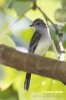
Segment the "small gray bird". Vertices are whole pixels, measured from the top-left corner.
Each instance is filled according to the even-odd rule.
[[[44,56],[48,50],[48,49],[51,44],[51,38],[48,27],[42,19],[38,18],[39,19],[34,20],[32,24],[33,25],[29,25],[35,29],[35,31],[31,39],[29,46],[29,53],[32,53],[37,54],[41,56]],[[24,89],[28,91],[30,83],[31,75],[31,73],[27,73],[26,76],[24,84]],[[41,67],[41,66],[40,65],[40,67]]]

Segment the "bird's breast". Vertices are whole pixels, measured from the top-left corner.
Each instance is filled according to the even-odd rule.
[[[48,50],[49,47],[51,42],[51,38],[50,35],[46,34],[48,35],[42,35],[40,40],[39,41],[39,42],[34,52],[34,53],[42,56],[45,55]]]

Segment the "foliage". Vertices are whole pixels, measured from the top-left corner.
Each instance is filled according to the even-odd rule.
[[[0,99],[3,100],[12,100],[10,99],[14,100],[18,100],[18,96],[16,92],[10,87],[11,88],[9,88],[6,90],[0,93]]]
[[[16,70],[6,66],[0,64],[0,73],[1,71],[0,76],[0,91],[3,91],[4,90],[11,85],[14,79],[16,78],[17,72]],[[4,44],[12,47],[15,47],[15,45],[11,38],[9,36],[0,34],[0,44]]]
[[[16,70],[11,68],[4,65],[0,65],[0,91],[1,91],[0,95],[0,99],[3,100],[18,100],[19,97],[19,100],[44,100],[44,97],[47,100],[65,100],[66,96],[66,86],[59,81],[52,79],[44,77],[43,77],[36,75],[33,74],[32,76],[30,88],[28,92],[27,93],[24,89],[25,72],[19,71]],[[45,20],[44,16],[41,13],[38,9],[34,10],[29,8],[31,7],[34,0],[16,0],[10,4],[10,0],[0,0],[1,3],[0,4],[1,11],[0,14],[0,44],[5,44],[12,47],[16,48],[20,47],[21,49],[25,47],[24,43],[28,44],[29,46],[29,43],[34,31],[32,28],[28,27],[31,22],[32,21],[37,18],[39,17]],[[43,0],[41,3],[41,0],[37,0],[37,5],[39,6],[56,25],[57,23],[60,28],[59,27],[59,31],[62,33],[64,33],[64,48],[66,48],[66,40],[65,36],[66,30],[66,24],[64,23],[62,24],[61,22],[61,28],[58,22],[60,22],[66,21],[62,18],[66,18],[66,17],[63,17],[66,15],[65,11],[65,7],[66,7],[64,2],[66,2],[66,0],[62,0],[62,3],[61,0]],[[56,45],[58,42],[57,35],[55,33],[54,29],[51,24],[50,22],[49,24],[50,28],[50,32],[53,39]],[[46,57],[53,58],[53,59],[57,59],[55,54],[51,48],[50,48],[46,55]],[[58,13],[58,9],[60,8],[61,12],[64,12],[62,13]],[[9,4],[8,8],[7,8],[6,4]],[[26,49],[28,50],[28,48],[26,45]],[[56,15],[54,19],[54,17],[55,13]],[[62,6],[62,11],[61,9]],[[17,95],[18,93],[18,97]]]
[[[62,8],[58,8],[55,13],[55,19],[59,22],[66,22],[66,0],[61,0],[61,4]]]

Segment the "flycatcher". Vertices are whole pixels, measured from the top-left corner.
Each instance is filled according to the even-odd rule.
[[[31,26],[30,24],[30,27],[32,27],[36,30],[35,31],[30,41],[29,48],[29,53],[33,53],[41,56],[44,56],[48,50],[50,45],[51,45],[51,38],[50,34],[49,29],[48,27],[42,19],[38,18],[39,19],[34,20]],[[26,76],[24,84],[24,89],[26,89],[28,91],[30,83],[31,75],[31,73],[27,73]],[[40,65],[40,67],[41,67],[41,66]]]

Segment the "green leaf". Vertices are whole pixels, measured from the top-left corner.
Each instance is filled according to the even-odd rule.
[[[60,32],[65,33],[66,33],[66,23],[60,30]]]
[[[32,1],[36,1],[34,0],[15,0],[18,1],[27,2]]]
[[[0,92],[0,100],[18,100],[18,96],[16,92],[11,88],[8,89],[2,92]]]
[[[18,72],[14,69],[12,67],[11,69],[9,65],[9,67],[4,65],[1,65],[0,63],[0,72],[1,70],[0,77],[0,87],[1,91],[2,91],[10,86],[13,82],[16,77],[17,73]],[[4,44],[12,47],[15,48],[15,45],[12,39],[6,35],[4,35],[0,34],[0,44]]]
[[[34,29],[30,27],[29,27],[25,29],[19,32],[18,31],[18,36],[24,40],[25,42],[29,43],[31,38],[34,33]]]
[[[59,81],[51,79],[46,77],[42,77],[37,75],[32,74],[31,82],[29,91],[28,92],[24,90],[24,84],[25,76],[25,72],[21,72],[19,75],[18,79],[17,77],[13,85],[13,88],[18,91],[19,99],[20,100],[25,100],[23,99],[32,100],[44,100],[44,99],[48,100],[48,98],[49,96],[50,100],[60,100],[58,99],[62,100],[65,100],[66,95],[65,97],[65,95],[66,87]]]
[[[8,9],[10,8],[6,8],[5,11],[6,14],[11,17],[14,17],[15,19],[18,18],[16,11],[12,8]]]
[[[66,0],[61,0],[62,8],[65,9],[66,9],[66,5],[64,4],[66,4]]]
[[[57,23],[57,22],[54,17],[55,11],[56,9],[61,7],[61,0],[48,0],[48,3],[47,0],[44,0],[40,1],[42,0],[37,0],[37,4],[46,14],[50,19],[52,19],[53,22]],[[26,14],[27,17],[33,21],[34,20],[37,18],[42,18],[44,21],[44,18],[42,14],[41,14],[39,10],[29,10]],[[54,5],[55,3],[55,7]]]
[[[5,4],[6,6],[7,1],[8,0],[0,0],[0,9],[4,8]]]
[[[18,15],[19,16],[23,16],[26,11],[31,7],[31,1],[30,0],[26,2],[24,2],[25,0],[22,2],[18,0],[19,1],[14,2],[13,7],[16,11]]]
[[[57,9],[55,12],[55,20],[57,20],[59,22],[66,22],[66,10],[62,9]]]
[[[57,58],[54,52],[53,51],[49,51],[46,53],[46,57],[54,59],[58,59]]]
[[[0,34],[0,44],[4,44],[12,47],[15,47],[15,43],[13,41],[10,37],[6,35]]]
[[[18,17],[14,9],[5,9],[3,12],[1,9],[0,14],[0,34],[4,34],[11,35],[12,33],[11,28],[13,25],[13,24]]]

